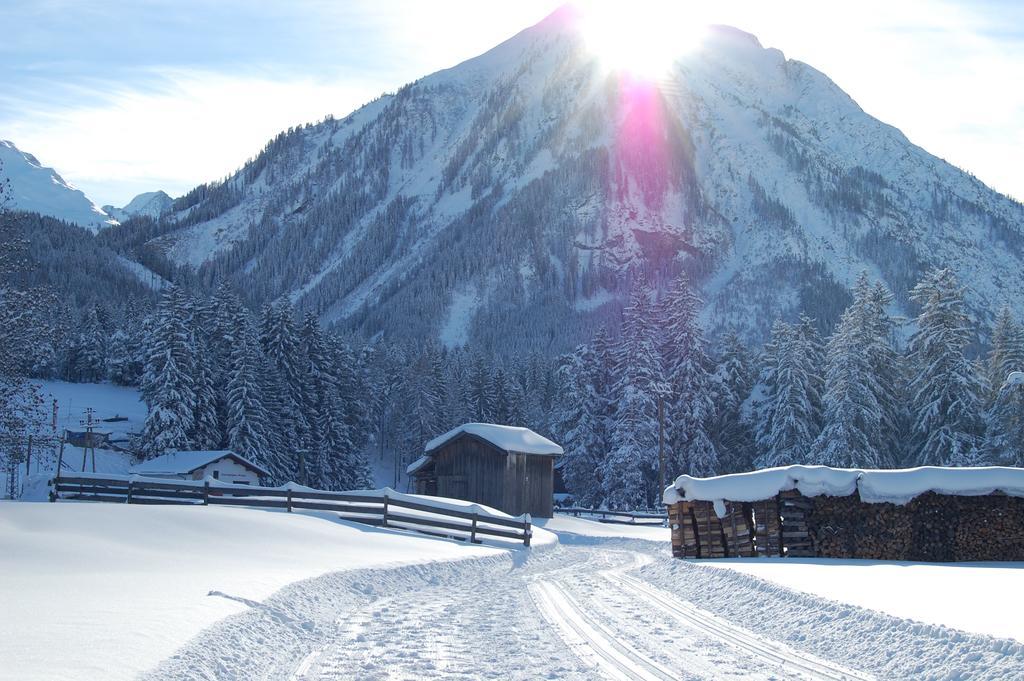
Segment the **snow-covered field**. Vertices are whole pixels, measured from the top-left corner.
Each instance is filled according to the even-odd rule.
[[[701,564],[725,567],[800,591],[901,617],[1001,638],[1011,638],[1024,642],[1024,563],[977,563],[939,564],[859,560],[757,558],[701,561]]]
[[[830,561],[686,561],[671,559],[666,528],[614,525],[567,517],[538,521],[533,550],[467,544],[345,523],[328,513],[283,513],[240,508],[136,506],[63,502],[58,504],[0,503],[0,679],[290,679],[647,679],[1024,679],[1024,643],[980,634],[1015,635],[1013,613],[1021,611],[1014,566],[932,566]],[[978,620],[1001,620],[1007,629],[978,629]],[[934,602],[931,612],[923,606],[929,592]],[[865,600],[862,591],[876,592],[878,600]]]
[[[113,504],[0,502],[0,678],[21,681],[32,679],[128,679],[156,665],[205,628],[226,617],[254,607],[289,583],[337,571],[500,556],[510,550],[428,538],[348,523],[325,513],[288,514],[237,508],[117,505]],[[535,540],[541,544],[554,538],[540,529]]]

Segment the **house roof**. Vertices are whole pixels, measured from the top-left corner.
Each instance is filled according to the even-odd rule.
[[[428,455],[448,442],[464,434],[472,435],[488,442],[503,451],[537,455],[556,456],[564,454],[561,446],[527,428],[483,423],[467,423],[453,429],[427,443],[425,447],[425,454]]]
[[[130,468],[129,472],[136,474],[166,474],[181,475],[188,474],[209,464],[224,458],[229,458],[246,467],[262,475],[270,475],[267,470],[245,458],[240,456],[229,450],[213,450],[211,451],[176,451],[146,461]]]

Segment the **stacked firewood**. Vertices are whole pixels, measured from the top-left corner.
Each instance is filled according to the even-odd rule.
[[[905,558],[912,541],[912,516],[902,507],[887,503],[866,504],[856,494],[843,497],[818,496],[813,498],[813,509],[809,515],[809,526],[815,548],[815,554],[823,557],[877,559],[896,559]]]
[[[958,561],[1024,561],[1024,499],[997,494],[982,496],[960,496],[925,493],[903,505],[863,502],[857,492],[848,496],[827,496],[805,497],[793,489],[766,500],[745,503],[725,502],[726,515],[719,519],[711,501],[680,502],[669,507],[674,556],[681,557],[716,558],[759,555],[768,556],[849,558],[945,562]]]
[[[953,533],[954,561],[1024,561],[1024,498],[1010,497],[1003,495],[989,495],[982,497],[942,497],[943,500],[954,500],[959,520]]]

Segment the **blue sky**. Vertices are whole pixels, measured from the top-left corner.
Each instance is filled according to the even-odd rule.
[[[502,2],[383,0],[260,2],[174,0],[133,1],[5,0],[0,7],[0,84],[0,135],[54,167],[97,202],[122,205],[138,192],[161,188],[176,196],[197,184],[226,175],[258,151],[271,136],[287,126],[347,113],[384,91],[476,55],[546,15],[560,4],[557,0]],[[762,42],[823,70],[872,114],[901,128],[914,142],[979,176],[998,189],[1024,199],[1024,175],[1018,170],[1024,144],[1024,3],[1005,0],[963,4],[937,0],[865,1],[853,6],[797,0],[783,3],[723,0],[712,4],[691,3],[695,19],[731,24],[757,34]]]

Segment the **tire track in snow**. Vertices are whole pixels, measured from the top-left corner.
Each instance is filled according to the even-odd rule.
[[[614,585],[647,601],[654,607],[671,616],[682,623],[719,639],[734,647],[742,649],[780,667],[787,672],[796,673],[809,678],[830,681],[870,681],[873,677],[863,673],[846,669],[816,657],[798,652],[782,644],[766,640],[742,628],[738,627],[692,605],[668,595],[636,578],[626,575],[622,569],[602,571],[602,576]]]
[[[676,679],[676,675],[627,644],[616,640],[611,632],[589,617],[579,605],[553,582],[539,581],[530,584],[529,588],[540,611],[549,622],[557,628],[568,646],[580,657],[590,662],[618,681],[663,681]]]

